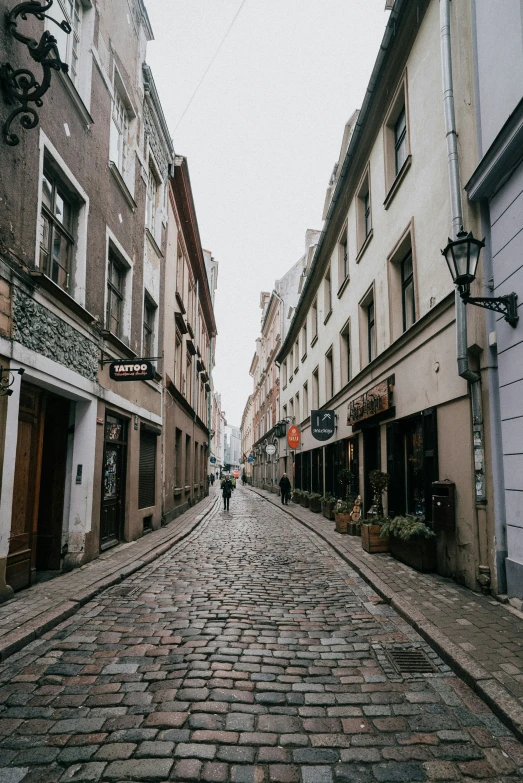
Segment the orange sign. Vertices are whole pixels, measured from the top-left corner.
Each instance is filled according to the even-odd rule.
[[[298,427],[293,424],[289,429],[287,433],[287,438],[288,444],[292,449],[296,449],[300,445],[301,435],[300,431]]]

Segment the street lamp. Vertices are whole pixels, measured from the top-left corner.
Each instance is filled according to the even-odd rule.
[[[447,246],[441,252],[445,258],[455,285],[457,285],[461,297],[465,304],[472,304],[501,313],[509,324],[513,327],[517,325],[519,318],[517,311],[517,295],[513,293],[499,297],[470,297],[470,286],[476,276],[477,267],[481,250],[485,245],[485,241],[477,240],[471,232],[467,233],[462,227],[455,241],[449,240]]]

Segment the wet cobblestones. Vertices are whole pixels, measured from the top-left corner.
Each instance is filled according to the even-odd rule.
[[[0,783],[37,783],[117,781],[215,781],[226,783],[401,783],[411,781],[491,781],[513,783],[523,780],[523,747],[472,691],[448,670],[410,626],[397,615],[324,542],[282,512],[240,488],[233,495],[230,514],[216,511],[185,541],[124,582],[133,590],[126,595],[110,590],[84,606],[77,614],[0,666]],[[399,644],[426,650],[437,667],[433,674],[401,677],[382,652]]]

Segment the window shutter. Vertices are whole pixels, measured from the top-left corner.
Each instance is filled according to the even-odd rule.
[[[427,521],[432,521],[432,482],[438,481],[438,460],[437,437],[437,419],[436,408],[430,408],[422,412],[423,422],[423,441],[424,463],[425,495],[425,517]]]
[[[155,505],[156,456],[156,451],[157,439],[156,435],[146,431],[141,431],[140,436],[139,480],[139,502],[138,506],[140,509],[153,506]]]

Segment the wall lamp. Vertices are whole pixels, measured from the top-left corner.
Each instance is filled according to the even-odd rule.
[[[470,297],[470,287],[475,278],[481,250],[485,245],[485,241],[477,240],[471,232],[467,233],[462,226],[455,242],[449,238],[447,246],[441,252],[445,258],[455,285],[457,285],[461,297],[465,304],[471,304],[501,313],[505,319],[512,327],[516,327],[519,320],[517,309],[518,296],[514,293],[499,297]]]

